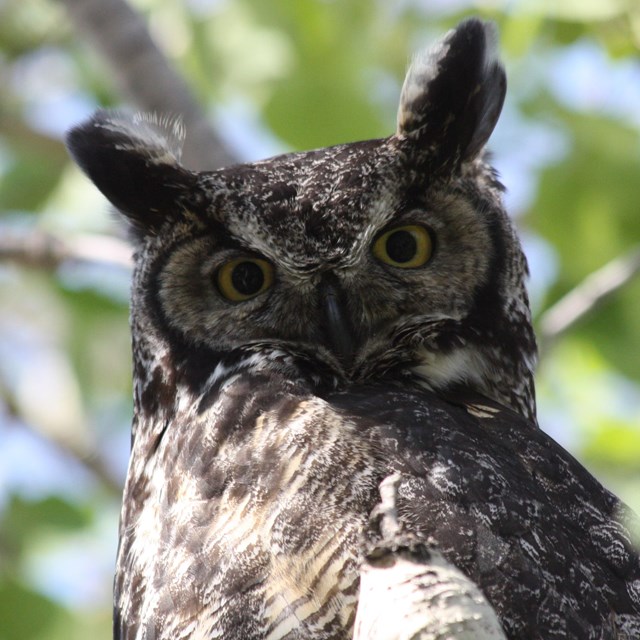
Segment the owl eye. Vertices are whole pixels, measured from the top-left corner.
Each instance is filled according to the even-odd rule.
[[[432,255],[433,245],[432,237],[425,227],[415,225],[406,225],[391,229],[377,238],[372,249],[374,256],[381,261],[392,266],[402,268],[416,268],[425,265]]]
[[[256,296],[269,288],[273,283],[273,267],[265,260],[254,258],[243,257],[228,261],[218,269],[215,276],[218,288],[221,294],[230,301],[237,302],[244,301]]]

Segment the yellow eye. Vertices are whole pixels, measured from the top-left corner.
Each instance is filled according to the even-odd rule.
[[[273,268],[267,261],[256,258],[243,257],[231,260],[220,267],[217,271],[215,276],[218,288],[221,294],[230,301],[238,302],[247,300],[254,297],[269,288],[273,283]]]
[[[425,265],[429,260],[432,254],[433,248],[432,238],[426,228],[416,225],[405,225],[389,230],[376,239],[373,248],[373,255],[383,262],[392,266],[402,268],[416,268]]]

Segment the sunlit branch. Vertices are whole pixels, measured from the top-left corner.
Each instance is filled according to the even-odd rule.
[[[54,270],[66,262],[73,261],[111,265],[115,267],[128,269],[132,268],[132,249],[126,242],[110,236],[94,234],[82,234],[63,240],[56,235],[32,229],[26,232],[17,232],[0,229],[0,262],[12,262],[23,266],[48,270]]]
[[[109,236],[86,234],[63,240],[55,235],[32,229],[26,232],[18,232],[1,229],[0,234],[0,262],[11,262],[24,267],[53,271],[65,264],[72,262],[80,262],[109,265],[119,268],[130,269],[132,264],[131,249],[125,242]],[[19,404],[7,385],[0,380],[0,402],[4,407],[4,412],[18,424],[28,428],[40,437],[46,440],[76,460],[93,474],[110,493],[120,495],[122,488],[120,480],[113,475],[97,452],[90,449],[85,444],[44,430],[23,417]]]
[[[13,395],[6,384],[0,379],[0,412],[2,412],[16,424],[31,430],[34,434],[52,444],[64,453],[78,462],[94,476],[107,491],[115,496],[120,496],[122,492],[122,483],[107,466],[97,451],[92,450],[85,445],[75,442],[69,438],[62,438],[57,434],[46,432],[22,417],[19,403]]]
[[[547,348],[561,336],[590,314],[608,298],[632,280],[640,271],[640,246],[636,246],[629,252],[616,258],[588,276],[578,285],[546,311],[540,318],[540,336],[543,349]]]
[[[383,480],[380,486],[381,503],[373,514],[378,517],[382,541],[370,543],[365,552],[365,557],[361,571],[360,595],[356,618],[354,640],[400,640],[406,638],[437,638],[489,640],[504,640],[505,636],[494,611],[478,587],[443,557],[434,545],[403,534],[397,519],[396,502],[399,475],[395,474]]]

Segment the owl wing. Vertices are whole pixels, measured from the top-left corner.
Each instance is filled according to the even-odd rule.
[[[329,402],[352,420],[359,416],[370,438],[388,462],[389,471],[399,471],[398,513],[405,532],[435,539],[445,557],[478,584],[496,610],[509,638],[640,638],[640,562],[624,523],[632,517],[629,511],[580,464],[542,430],[534,429],[521,416],[475,393],[456,394],[454,402],[427,392],[382,391],[364,387],[330,397]]]
[[[409,391],[369,386],[319,396],[247,373],[202,396],[197,412],[175,417],[156,440],[135,439],[125,497],[116,582],[115,637],[163,639],[189,637],[260,639],[267,638],[346,640],[352,632],[357,595],[360,542],[370,514],[379,499],[378,484],[391,473],[399,473],[397,505],[400,524],[407,533],[435,540],[445,558],[481,587],[510,638],[630,639],[640,637],[640,562],[622,522],[629,515],[626,509],[557,443],[515,413],[476,394],[457,394],[448,400],[423,390]]]

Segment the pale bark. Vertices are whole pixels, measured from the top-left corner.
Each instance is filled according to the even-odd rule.
[[[361,572],[360,595],[355,626],[354,640],[502,640],[506,638],[494,611],[478,587],[466,576],[443,557],[434,544],[403,534],[397,519],[395,500],[399,476],[393,475],[385,479],[380,486],[381,504],[378,508],[382,541],[369,544]]]
[[[83,262],[117,268],[132,269],[133,264],[131,247],[127,242],[111,236],[95,234],[82,234],[63,239],[59,236],[36,229],[31,229],[27,232],[15,231],[0,227],[0,263],[11,262],[25,267],[36,268],[48,271],[55,269],[68,262]]]
[[[581,321],[592,314],[602,304],[609,298],[627,284],[640,273],[640,246],[636,246],[625,254],[617,257],[599,269],[590,274],[545,312],[540,319],[540,337],[543,348],[547,348],[561,336],[577,325]]]

